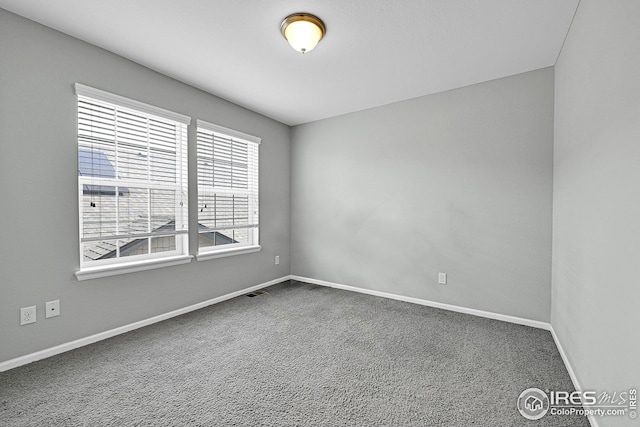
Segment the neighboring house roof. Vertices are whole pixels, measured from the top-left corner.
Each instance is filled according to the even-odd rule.
[[[117,254],[117,245],[115,240],[104,240],[100,241],[90,242],[84,244],[84,258],[90,260],[96,260],[114,258]],[[233,239],[217,231],[200,233],[208,228],[200,223],[198,225],[199,237],[207,240],[212,246],[215,241],[218,245],[236,243]],[[120,254],[125,256],[148,244],[147,238],[140,238],[138,239],[122,239],[118,241],[120,244]],[[175,218],[170,218],[167,222],[153,229],[153,232],[172,231],[175,229]],[[103,197],[99,203],[105,203]],[[143,223],[146,224],[146,218]]]
[[[91,195],[84,192],[83,224],[85,228],[85,233],[89,234],[94,229],[100,229],[101,236],[107,239],[116,234],[115,211],[116,198],[114,194],[103,194],[92,199],[94,206],[90,206]],[[118,196],[119,205],[120,227],[125,227],[132,233],[146,233],[150,231],[148,222],[146,205],[148,200],[147,195],[141,195],[141,191],[133,191]],[[121,255],[127,255],[147,242],[146,238],[134,238],[132,239],[108,240],[93,241],[84,243],[83,248],[84,257],[88,260],[94,260],[112,258],[116,256],[119,243]],[[151,227],[151,232],[175,231],[175,213],[173,209],[168,212],[158,212],[162,210],[155,207]],[[105,221],[104,217],[114,217],[112,221]],[[102,214],[107,211],[107,215]]]
[[[212,232],[200,233],[200,231],[208,229],[207,227],[199,223],[198,222],[199,237],[202,238],[208,239],[212,242],[218,242],[218,244],[226,244],[236,243],[238,242],[229,237],[217,231]]]
[[[121,255],[127,255],[144,246],[148,244],[148,238],[140,238],[138,239],[134,239],[120,240],[121,243],[120,250]],[[175,230],[175,222],[176,221],[172,220],[167,223],[153,230],[153,232],[161,232],[166,230],[171,231]],[[116,245],[112,244],[113,247],[112,251],[101,256],[97,259],[104,259],[115,258],[117,254]]]
[[[125,256],[134,252],[148,243],[148,238],[108,240],[118,232],[122,233],[123,228],[132,233],[171,232],[175,230],[175,210],[171,203],[163,203],[153,204],[153,198],[174,197],[171,190],[153,190],[151,201],[146,189],[119,187],[117,199],[114,187],[83,185],[83,224],[85,237],[103,237],[107,239],[83,243],[83,255],[85,260],[97,260],[117,257],[118,243],[121,256]],[[115,170],[106,155],[99,150],[79,148],[79,176],[90,176],[112,178],[116,177]],[[203,238],[219,244],[237,243],[233,239],[217,231],[200,233],[209,228],[199,222],[198,227],[199,235]],[[153,206],[153,215],[149,225],[148,208],[150,202]],[[120,223],[116,225],[116,211]]]

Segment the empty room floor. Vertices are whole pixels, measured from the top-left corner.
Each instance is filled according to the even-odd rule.
[[[532,424],[539,426],[589,426],[586,418],[548,415],[534,423],[523,418],[515,407],[518,396],[526,388],[573,390],[573,386],[549,331],[372,296],[293,281],[289,281],[263,289],[264,293],[252,297],[242,296],[0,374],[0,426],[57,426],[64,425],[119,426],[124,425],[271,426],[502,426]]]

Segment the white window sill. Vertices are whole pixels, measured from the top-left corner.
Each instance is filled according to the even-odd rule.
[[[246,246],[220,250],[199,252],[196,256],[197,261],[203,261],[225,257],[250,253],[257,252],[261,250],[261,246],[259,244],[254,246]]]
[[[166,267],[177,265],[190,263],[193,257],[190,255],[180,255],[171,257],[132,262],[130,263],[114,264],[102,266],[86,268],[76,272],[75,275],[79,281],[130,273]]]

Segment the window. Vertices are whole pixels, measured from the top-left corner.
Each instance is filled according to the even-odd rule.
[[[197,125],[198,204],[198,212],[199,260],[260,250],[258,237],[259,231],[259,207],[258,174],[260,138],[198,120]]]
[[[76,93],[78,97],[78,163],[80,234],[80,271],[76,274],[79,279],[102,276],[99,272],[126,267],[131,271],[167,265],[166,260],[173,264],[190,261],[188,250],[187,128],[190,118],[76,83]]]

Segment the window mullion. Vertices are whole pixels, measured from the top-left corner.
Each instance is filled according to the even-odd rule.
[[[146,125],[146,149],[147,175],[147,179],[149,186],[147,189],[147,229],[150,234],[152,231],[152,202],[151,197],[152,193],[150,185],[152,181],[151,170],[151,160],[150,137],[150,120],[148,116],[145,121]],[[152,243],[151,237],[147,237],[147,253],[151,255],[152,251],[151,245]]]
[[[114,136],[115,168],[114,166],[116,180],[120,176],[119,165],[119,128],[118,124],[119,116],[119,109],[116,108],[114,112]],[[120,203],[117,193],[116,195],[115,212],[116,234],[120,234],[120,222],[119,224],[120,216]],[[116,243],[116,254],[117,258],[120,258],[120,245]]]
[[[235,186],[234,173],[234,143],[233,139],[230,139],[229,145],[230,149],[230,187],[232,190]]]

